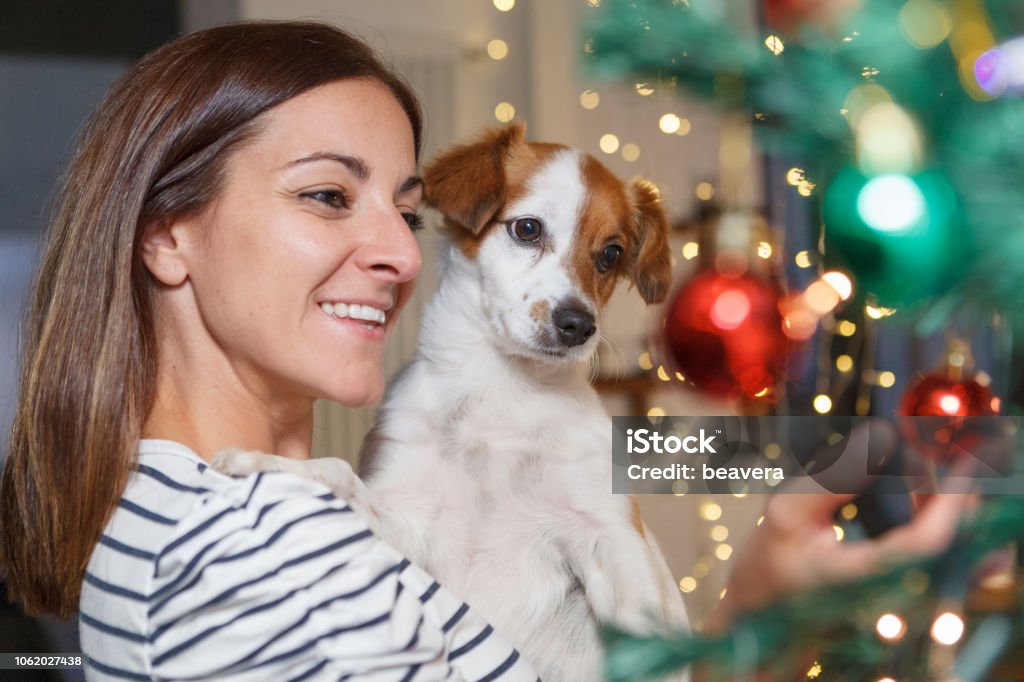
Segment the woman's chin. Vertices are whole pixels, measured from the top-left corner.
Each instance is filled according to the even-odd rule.
[[[336,390],[330,391],[320,397],[342,404],[350,408],[360,408],[378,403],[383,396],[384,388],[383,376],[372,381],[366,380],[358,383],[354,381],[348,385],[336,387]]]

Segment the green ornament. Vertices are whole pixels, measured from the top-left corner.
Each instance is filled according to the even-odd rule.
[[[881,304],[893,307],[913,306],[950,291],[960,278],[965,252],[970,251],[967,233],[958,229],[960,224],[958,206],[954,191],[943,175],[935,170],[912,175],[896,174],[867,176],[852,167],[847,167],[838,174],[829,186],[824,203],[826,259],[854,273],[862,291],[873,294]]]

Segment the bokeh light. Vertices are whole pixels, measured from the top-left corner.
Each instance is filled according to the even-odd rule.
[[[611,154],[617,151],[619,147],[619,140],[616,135],[608,133],[602,136],[599,142],[599,146],[602,151],[606,153]]]
[[[509,122],[515,117],[516,109],[510,102],[501,102],[495,107],[494,114],[497,120],[504,123]]]
[[[947,611],[938,616],[934,622],[931,631],[931,635],[934,640],[940,644],[950,646],[957,643],[964,633],[964,623],[961,617],[954,613]]]
[[[898,174],[889,174],[873,178],[864,185],[857,197],[857,210],[862,220],[870,227],[880,232],[895,234],[903,234],[911,231],[924,219],[926,208],[925,198],[921,190],[911,178]]]
[[[508,54],[508,46],[506,42],[500,39],[494,39],[489,41],[486,48],[489,57],[495,60],[503,60]]]

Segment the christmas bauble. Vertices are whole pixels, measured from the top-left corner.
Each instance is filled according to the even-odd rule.
[[[670,364],[698,389],[724,397],[772,400],[784,369],[787,347],[778,305],[782,293],[774,282],[748,274],[729,276],[710,270],[696,275],[679,289],[668,308],[664,329],[664,340]]]
[[[971,417],[997,416],[999,403],[988,387],[973,378],[956,379],[943,372],[937,372],[917,379],[907,388],[900,405],[901,430],[906,438],[926,457],[936,462],[948,462],[973,451],[981,441],[992,436],[989,431],[992,424],[983,420],[970,421]]]
[[[797,34],[802,26],[814,26],[829,33],[839,28],[849,14],[856,10],[860,4],[859,0],[765,0],[763,5],[765,17],[769,25],[789,34]]]
[[[883,306],[901,307],[932,299],[954,288],[967,259],[963,254],[971,250],[965,234],[955,234],[958,216],[957,203],[952,188],[942,175],[933,171],[911,175],[895,174],[866,176],[853,168],[846,168],[829,184],[824,205],[826,267],[839,266],[852,272],[864,291],[874,294]]]

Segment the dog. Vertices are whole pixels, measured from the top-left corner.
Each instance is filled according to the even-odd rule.
[[[592,156],[561,145],[527,142],[522,124],[497,129],[441,155],[423,171],[426,202],[441,213],[449,245],[438,290],[425,309],[416,356],[389,386],[375,424],[362,447],[359,478],[342,459],[328,458],[303,462],[255,453],[225,452],[216,457],[214,468],[235,475],[274,469],[292,470],[324,482],[367,517],[371,528],[471,605],[530,661],[545,680],[587,682],[603,678],[602,622],[642,633],[687,628],[681,595],[632,497],[612,494],[611,423],[587,377],[600,337],[600,313],[621,278],[630,280],[647,303],[661,302],[668,291],[671,270],[666,217],[655,186],[641,179],[623,182]]]

